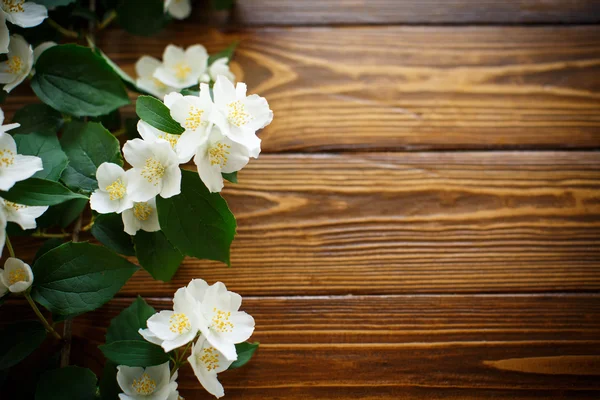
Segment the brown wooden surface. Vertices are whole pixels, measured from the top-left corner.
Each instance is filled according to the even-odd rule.
[[[174,290],[196,277],[222,282],[245,296],[243,308],[257,319],[255,339],[262,343],[255,359],[244,368],[222,374],[228,399],[600,399],[600,151],[600,26],[435,26],[441,24],[587,23],[598,21],[598,1],[342,1],[239,0],[234,18],[244,23],[272,26],[204,32],[194,24],[176,24],[155,38],[134,38],[115,29],[98,37],[98,45],[129,73],[140,54],[159,56],[168,42],[184,46],[201,42],[212,52],[225,48],[233,39],[241,42],[232,68],[251,90],[267,97],[275,113],[275,122],[262,133],[264,154],[239,174],[239,185],[228,184],[224,194],[238,220],[238,235],[232,249],[232,267],[187,258],[172,283],[158,283],[141,270],[125,287],[117,299],[95,312],[75,320],[74,362],[99,371],[104,361],[96,346],[102,342],[108,321],[140,293],[159,309],[167,308]],[[210,398],[186,369],[179,382],[186,400]],[[9,116],[32,97],[21,87],[3,107]],[[21,305],[11,302],[0,309],[3,319],[30,317]],[[19,254],[31,259],[39,242],[19,240]],[[275,27],[285,25],[349,24],[354,26]],[[358,26],[358,24],[423,24],[427,26]]]
[[[435,23],[448,24],[483,24],[490,23],[501,24],[524,23],[581,23],[600,22],[600,3],[595,0],[510,0],[506,1],[484,0],[303,0],[238,0],[235,11],[236,21],[245,24],[272,25],[311,25],[334,24],[431,24]]]

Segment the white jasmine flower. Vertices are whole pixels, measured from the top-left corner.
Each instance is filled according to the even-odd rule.
[[[214,105],[210,96],[210,90],[207,84],[201,84],[199,96],[184,96],[179,93],[174,92],[167,95],[164,101],[165,105],[170,109],[170,113],[173,119],[178,122],[185,130],[179,139],[178,148],[178,155],[180,162],[185,163],[189,161],[195,153],[197,148],[207,139],[213,120],[223,125],[225,123],[222,117],[212,115],[213,111]]]
[[[6,221],[17,223],[24,230],[37,228],[36,219],[39,217],[50,207],[46,206],[29,206],[15,203],[4,199],[0,199],[0,204],[6,216]]]
[[[0,5],[3,13],[8,21],[24,28],[34,27],[42,23],[48,16],[47,9],[42,5],[37,4],[33,2],[27,2],[24,0],[1,0]]]
[[[236,293],[228,291],[223,283],[217,282],[205,290],[203,299],[201,303],[201,312],[206,324],[200,325],[200,330],[210,344],[222,353],[229,360],[234,362],[237,358],[235,344],[244,342],[251,336],[254,330],[255,323],[253,318],[245,312],[239,311],[242,299],[241,296]]]
[[[2,297],[9,291],[7,287],[2,283],[1,278],[0,281],[0,297]]]
[[[190,16],[191,12],[191,4],[190,0],[165,0],[165,11],[174,18],[180,20],[184,19]]]
[[[140,329],[139,333],[150,342],[161,345],[163,349],[167,352],[186,344],[195,339],[201,325],[206,325],[199,312],[200,308],[199,302],[184,288],[180,288],[174,295],[173,304],[173,311],[162,311],[150,317],[147,321],[147,329]]]
[[[211,81],[216,81],[218,76],[222,75],[232,82],[235,82],[235,76],[230,70],[229,65],[229,61],[227,57],[223,57],[216,60],[208,67],[208,73],[203,75],[201,79],[202,81],[207,83]]]
[[[129,182],[127,192],[131,200],[138,202],[144,202],[160,194],[162,198],[167,198],[180,194],[181,174],[178,157],[172,149],[170,143],[165,140],[158,140],[154,142],[149,142],[139,139],[134,139],[126,142],[123,148],[123,154],[128,163],[134,168],[128,172],[128,178]]]
[[[192,131],[186,131],[180,135],[171,134],[161,131],[142,120],[140,120],[137,125],[137,129],[144,141],[151,142],[162,140],[168,141],[178,158],[180,163],[187,163],[194,154],[194,150],[198,147],[198,134]]]
[[[48,49],[57,45],[57,43],[52,41],[47,41],[40,44],[33,49],[34,64],[38,59],[43,52]]]
[[[26,179],[43,169],[41,157],[33,156],[17,155],[16,145],[14,139],[6,131],[15,127],[19,126],[19,124],[12,124],[0,127],[0,190],[7,191],[14,186],[15,183]],[[3,114],[0,109],[0,125],[3,119]]]
[[[17,86],[28,76],[32,69],[33,65],[33,51],[31,47],[22,36],[16,34],[11,36],[8,48],[8,60],[0,63],[0,83],[5,83],[4,91],[9,92]]]
[[[6,239],[6,231],[7,221],[5,213],[5,209],[4,211],[0,206],[0,255],[1,257],[3,251]],[[0,281],[1,283],[1,278]]]
[[[249,161],[249,153],[247,148],[243,145],[233,141],[229,138],[223,135],[220,129],[216,126],[214,126],[207,140],[202,144],[197,149],[194,161],[198,168],[198,172],[200,177],[210,192],[220,192],[224,185],[221,173],[230,173],[241,170]]]
[[[147,232],[154,232],[160,230],[160,226],[159,223],[155,197],[145,202],[134,202],[132,207],[123,211],[122,218],[124,225],[124,231],[130,235],[135,235],[140,229]]]
[[[177,89],[167,85],[153,76],[157,68],[161,66],[161,62],[154,57],[146,56],[142,56],[136,63],[135,68],[137,76],[136,83],[137,87],[161,99],[167,94]]]
[[[19,259],[11,257],[9,257],[4,264],[4,269],[0,269],[0,279],[3,285],[7,287],[10,292],[15,293],[19,293],[25,291],[32,285],[34,277],[30,266]]]
[[[178,391],[174,391],[176,392],[172,392],[167,399],[168,400],[185,400],[184,398],[180,396]]]
[[[128,175],[132,174],[125,171],[117,164],[105,162],[100,165],[95,173],[99,188],[94,191],[90,198],[90,207],[94,210],[102,214],[115,212],[120,213],[133,207],[133,202],[127,193],[127,189],[129,180]]]
[[[257,95],[246,96],[247,86],[243,83],[238,83],[235,88],[233,83],[224,76],[218,76],[213,89],[215,106],[219,111],[225,115],[227,122],[226,128],[223,133],[235,141],[246,146],[249,150],[250,156],[256,158],[260,152],[260,140],[256,135],[256,131],[265,127],[272,121],[273,113],[270,109],[266,99]]]
[[[119,394],[120,400],[167,400],[177,390],[177,382],[175,382],[176,374],[170,380],[170,375],[169,362],[155,366],[145,367],[130,367],[122,365],[117,367],[117,382],[124,393]]]
[[[233,362],[229,360],[218,350],[209,343],[203,335],[198,340],[192,347],[192,353],[187,359],[200,383],[209,393],[218,398],[225,396],[222,384],[218,380],[217,374],[228,369]]]
[[[6,20],[5,16],[3,12],[0,12],[0,54],[4,54],[8,52],[9,50],[9,45],[10,39],[9,32],[8,28],[6,24]]]
[[[201,76],[204,74],[207,67],[208,55],[205,48],[200,45],[189,46],[185,51],[181,48],[173,45],[168,45],[165,50],[163,56],[163,64],[156,69],[153,76],[168,85],[179,89],[183,89],[197,84]]]

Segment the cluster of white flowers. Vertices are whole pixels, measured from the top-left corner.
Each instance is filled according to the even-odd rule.
[[[0,190],[7,191],[13,187],[15,183],[26,179],[43,169],[42,160],[36,156],[30,156],[18,154],[15,142],[13,138],[7,131],[19,127],[18,123],[3,125],[4,113],[0,108]],[[20,225],[24,229],[32,229],[36,228],[36,219],[44,213],[48,208],[48,206],[27,206],[11,202],[0,198],[0,255],[4,247],[6,238],[6,228],[7,222],[14,222]]]
[[[201,279],[196,279],[191,281],[187,287],[181,288],[176,292],[173,301],[173,310],[160,312],[147,319],[147,329],[140,329],[140,333],[147,341],[162,346],[166,353],[192,343],[191,353],[187,359],[199,381],[206,390],[218,398],[224,396],[224,390],[216,375],[226,370],[237,358],[235,344],[243,342],[250,338],[254,330],[254,319],[246,313],[239,310],[242,300],[241,296],[227,290],[224,284],[218,282],[211,286]],[[124,393],[119,395],[122,400],[143,399],[169,400],[178,398],[176,378],[176,371],[169,380],[169,362],[146,369],[118,366],[117,380]]]
[[[185,49],[172,45],[168,45],[163,54],[163,62],[151,56],[142,56],[135,65],[137,77],[136,86],[141,89],[161,99],[169,93],[194,86],[199,82],[208,83],[215,81],[220,74],[234,83],[235,77],[230,71],[227,58],[220,58],[208,64],[209,56],[205,48],[201,45],[194,45]]]
[[[211,192],[220,192],[224,185],[222,173],[232,173],[240,170],[248,163],[250,158],[257,158],[260,152],[260,140],[255,132],[272,122],[273,114],[266,100],[258,95],[246,96],[246,85],[240,82],[236,86],[226,77],[220,75],[215,78],[212,98],[210,86],[201,82],[199,96],[186,96],[174,91],[164,96],[164,102],[174,120],[185,130],[181,135],[170,134],[159,130],[140,119],[137,128],[142,139],[127,140],[123,148],[124,158],[133,168],[126,171],[116,164],[106,163],[99,166],[96,175],[99,187],[91,196],[91,208],[100,213],[122,213],[125,232],[134,236],[139,229],[152,232],[160,229],[156,208],[155,196],[167,198],[180,194],[181,176],[179,165],[194,159],[200,178]],[[155,71],[163,70],[166,75],[169,70],[167,66],[158,66]],[[189,48],[185,53],[196,53]]]

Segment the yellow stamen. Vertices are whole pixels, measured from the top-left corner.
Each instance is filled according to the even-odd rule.
[[[25,3],[25,0],[3,0],[4,9],[9,12],[13,13],[20,12],[24,12],[23,4]]]
[[[215,313],[212,319],[212,323],[211,327],[219,332],[223,333],[228,332],[232,332],[234,325],[231,321],[230,323],[231,312],[227,312],[214,308],[213,311]]]
[[[233,125],[240,127],[247,124],[254,118],[248,113],[245,105],[239,100],[232,102],[227,105],[228,109],[228,121]]]
[[[146,395],[150,395],[155,391],[156,387],[156,383],[147,373],[143,373],[138,380],[133,379],[132,387],[137,394]]]
[[[134,204],[133,211],[134,215],[137,219],[141,221],[145,221],[149,218],[153,211],[152,207],[146,202],[140,202]]]
[[[15,211],[19,211],[20,210],[25,209],[29,206],[19,204],[5,200],[5,205],[6,207]]]
[[[140,175],[145,178],[148,182],[153,184],[154,186],[158,185],[158,184],[165,173],[166,169],[159,161],[153,158],[148,158],[145,163],[145,166]]]
[[[18,282],[26,282],[28,279],[28,275],[24,269],[22,268],[17,268],[19,269],[14,269],[9,272],[8,282],[10,286]]]
[[[186,128],[191,130],[195,130],[201,125],[206,125],[206,122],[203,123],[201,119],[204,111],[192,106],[189,111],[188,116],[185,121],[185,126]]]
[[[23,65],[21,58],[18,56],[13,56],[8,59],[7,65],[6,72],[13,74],[17,74],[21,72]]]
[[[197,354],[196,358],[199,363],[204,365],[207,371],[216,370],[219,366],[219,354],[214,347],[203,348],[202,353]]]
[[[165,140],[170,143],[171,147],[174,149],[180,137],[179,135],[176,135],[166,133],[159,135],[157,138]]]
[[[6,149],[0,149],[0,167],[7,167],[13,164],[14,163],[14,159],[15,153],[10,150]]]
[[[189,65],[183,62],[176,64],[175,68],[175,73],[176,77],[182,80],[186,78],[191,73],[191,69]]]
[[[191,325],[188,318],[185,314],[181,313],[175,313],[170,317],[169,324],[169,328],[171,332],[181,334],[187,333],[191,329]]]
[[[113,201],[121,199],[125,196],[126,192],[126,188],[121,178],[116,179],[111,185],[107,186],[105,190],[109,193],[109,199]]]
[[[223,143],[217,143],[210,148],[209,153],[209,158],[211,166],[218,165],[222,168],[227,165],[228,156],[230,153],[228,150],[232,147],[228,145]]]
[[[167,86],[161,81],[155,78],[152,78],[155,85],[159,90],[163,90],[167,88]]]

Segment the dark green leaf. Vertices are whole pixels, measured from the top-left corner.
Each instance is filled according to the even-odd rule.
[[[116,252],[128,256],[132,256],[136,254],[132,243],[131,236],[124,232],[124,227],[121,215],[113,213],[109,214],[101,214],[95,219],[91,231],[92,235],[107,247]]]
[[[235,345],[238,358],[230,365],[229,369],[234,369],[239,368],[243,366],[248,363],[259,346],[258,342],[254,343],[244,342]]]
[[[13,136],[16,143],[19,154],[37,156],[42,159],[44,169],[35,173],[32,177],[56,181],[60,179],[61,175],[68,163],[68,159],[66,155],[63,151],[57,138],[54,133],[46,134],[33,132],[28,134],[18,134]]]
[[[34,262],[46,253],[51,250],[63,244],[64,240],[61,238],[52,238],[47,240],[40,246],[40,247],[36,253],[34,258]]]
[[[117,341],[130,340],[144,340],[142,336],[138,333],[139,329],[144,329],[147,327],[146,322],[148,318],[155,314],[155,309],[147,304],[140,296],[128,307],[122,311],[119,315],[112,319],[107,331],[106,338],[106,343],[109,344]]]
[[[35,279],[31,296],[39,303],[55,314],[72,315],[93,310],[101,306],[113,297],[137,269],[136,266],[106,248],[86,243],[66,243],[46,253],[35,262],[33,269]]]
[[[101,123],[106,129],[110,131],[114,131],[118,130],[121,126],[121,116],[118,109],[110,113],[102,116],[89,118],[89,121]]]
[[[164,0],[122,0],[117,8],[118,20],[119,24],[127,31],[133,34],[148,36],[159,32],[164,26],[166,21],[164,13]]]
[[[41,377],[37,385],[35,400],[94,400],[96,397],[96,389],[97,379],[94,373],[89,369],[76,366],[68,366],[66,367],[47,371]]]
[[[137,86],[135,80],[128,74],[124,71],[116,64],[104,53],[100,49],[96,47],[95,49],[96,53],[100,55],[105,61],[121,79],[126,86],[131,89],[135,91],[142,92]]]
[[[73,192],[59,183],[53,181],[35,178],[31,178],[17,183],[7,192],[0,192],[0,197],[13,202],[26,205],[33,206],[56,205],[72,199],[87,199],[87,197]]]
[[[80,199],[70,200],[60,204],[51,207],[40,217],[36,220],[38,228],[45,228],[53,226],[58,226],[65,229],[68,226],[81,214],[87,205],[89,199],[85,199]]]
[[[198,97],[199,95],[199,90],[197,89],[193,89],[185,88],[180,91],[181,94],[185,96],[194,96]]]
[[[169,356],[161,347],[145,341],[131,340],[117,341],[109,344],[98,346],[106,358],[118,365],[124,365],[134,367],[138,366],[143,367],[158,365],[169,361]]]
[[[147,232],[140,230],[134,237],[135,249],[136,255],[141,266],[152,275],[154,279],[165,281],[170,281],[174,274],[175,274],[184,258],[184,256],[168,241],[163,232],[159,231],[155,232]]]
[[[171,117],[169,109],[159,100],[151,96],[139,96],[136,103],[136,112],[139,118],[143,120],[152,126],[164,132],[178,135],[184,132],[184,128]]]
[[[182,170],[181,194],[170,198],[157,197],[157,205],[160,225],[168,240],[183,254],[199,258],[221,261],[229,265],[230,246],[235,234],[236,222],[224,199],[217,193],[210,193],[204,185],[196,172]]]
[[[42,101],[58,111],[80,117],[85,116],[98,116],[106,114],[130,102],[120,78],[105,61],[102,57],[96,54],[89,48],[71,44],[53,46],[43,52],[36,63],[36,73],[32,79],[31,86],[35,93]]]
[[[86,123],[80,122],[72,122],[67,127],[60,141],[62,147],[69,159],[69,164],[63,174],[62,179],[67,186],[90,192],[97,188],[97,182],[95,177],[98,166],[105,162],[110,162],[122,166],[123,162],[118,141],[114,136],[99,123],[90,122]]]
[[[75,2],[77,0],[31,0],[35,3],[43,5],[49,8],[68,5]]]
[[[46,336],[46,332],[43,326],[38,321],[25,321],[6,326],[0,333],[0,370],[9,368],[17,364],[24,359],[42,344]]]
[[[63,121],[62,116],[59,112],[44,104],[38,103],[40,104],[28,104],[18,110],[14,116],[12,122],[20,123],[20,127],[11,130],[11,134],[28,134],[33,132],[40,133],[56,133],[62,125]]]
[[[222,51],[214,54],[209,57],[208,61],[208,65],[210,65],[215,61],[222,58],[227,58],[229,64],[229,62],[233,57],[236,48],[238,44],[238,42],[233,42],[229,47]]]
[[[101,378],[99,383],[100,397],[101,400],[119,400],[118,394],[123,393],[116,379],[117,369],[117,365],[109,361],[107,361],[104,366]]]
[[[234,0],[213,0],[213,4],[216,10],[228,10],[232,8],[233,6]]]
[[[232,173],[222,173],[223,178],[228,181],[232,183],[238,183],[237,176],[237,171],[236,171]]]

